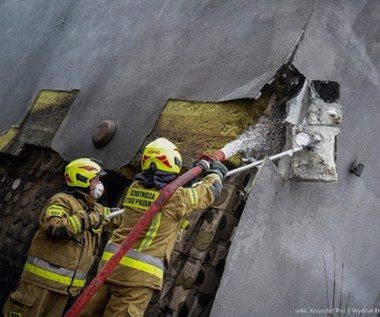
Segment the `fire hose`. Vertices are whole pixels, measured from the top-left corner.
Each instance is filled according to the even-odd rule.
[[[118,264],[121,259],[132,246],[146,227],[149,225],[154,215],[158,213],[163,206],[170,198],[174,194],[177,189],[195,178],[203,172],[203,168],[199,166],[195,166],[162,189],[159,196],[152,204],[136,224],[107,263],[98,273],[95,277],[74,303],[64,317],[76,317],[91,298],[101,286],[109,275]],[[225,153],[221,151],[217,151],[214,155],[209,157],[209,159],[223,161],[225,158]]]
[[[160,210],[163,206],[170,198],[178,188],[191,181],[203,172],[203,167],[199,166],[195,166],[162,189],[157,199],[152,204],[136,224],[104,267],[102,268],[64,316],[65,317],[76,317],[104,282],[118,264],[121,259],[133,245],[143,231],[150,223],[152,219]],[[295,153],[304,149],[309,148],[319,141],[319,139],[311,144],[309,139],[294,148],[269,157],[271,161],[284,156],[291,156]],[[265,160],[260,160],[239,168],[229,171],[226,175],[226,178],[236,173],[241,172],[262,164]],[[211,156],[204,154],[202,158],[212,161],[215,160],[224,161],[226,158],[226,154],[220,150]],[[115,216],[123,212],[123,209],[119,209],[112,213],[111,217]]]

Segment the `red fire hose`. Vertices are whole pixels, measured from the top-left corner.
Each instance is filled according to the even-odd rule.
[[[143,231],[150,223],[155,214],[157,214],[164,204],[165,204],[178,188],[182,186],[199,175],[203,172],[203,168],[199,166],[195,166],[162,189],[158,197],[139,220],[131,231],[126,237],[118,249],[103,268],[98,273],[95,277],[64,316],[65,317],[76,317],[104,282],[117,265],[121,259],[133,245]],[[206,157],[210,159],[222,161],[225,159],[225,153],[221,151],[217,151],[214,155]]]

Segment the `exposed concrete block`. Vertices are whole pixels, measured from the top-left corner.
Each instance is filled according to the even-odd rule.
[[[203,308],[200,304],[198,298],[196,297],[192,297],[192,302],[188,304],[189,308],[188,309],[187,316],[199,316],[202,314]]]
[[[181,253],[174,250],[171,255],[171,259],[168,268],[165,273],[167,278],[174,278],[178,273],[181,269],[182,265],[182,263],[186,261],[186,257]]]
[[[215,232],[207,231],[200,231],[194,243],[194,245],[190,250],[190,255],[194,258],[201,260],[203,260],[208,252],[208,248],[213,240]]]
[[[197,278],[195,283],[193,287],[200,292],[204,294],[207,294],[212,295],[216,293],[217,289],[219,286],[219,278],[215,271],[215,267],[206,264],[202,266],[200,270]]]
[[[183,285],[183,287],[187,289],[190,288],[193,284],[199,272],[201,265],[201,261],[193,259],[190,258],[186,263],[179,274],[177,276],[175,282],[176,285]]]
[[[238,188],[235,186],[227,184],[226,183],[223,187],[221,197],[215,201],[212,207],[216,209],[225,210],[231,211],[234,207],[235,206],[239,196]]]
[[[217,266],[219,262],[225,258],[228,252],[228,246],[224,243],[218,243],[215,248],[211,251],[211,257],[209,261],[209,263],[213,266]]]
[[[301,132],[307,133],[311,137],[311,142],[319,140],[313,147],[311,150],[306,149],[302,151],[295,153],[290,160],[289,177],[291,179],[295,179],[311,181],[337,181],[337,174],[335,162],[335,140],[340,131],[339,128],[327,126],[305,126],[301,125],[299,126],[292,127],[292,146],[296,148],[295,139],[295,135]]]
[[[178,312],[184,304],[188,296],[190,290],[188,289],[184,289],[181,285],[179,286],[174,287],[171,300],[168,306],[171,309],[175,312]]]
[[[191,256],[197,259],[204,259],[204,258],[208,251],[208,248],[214,239],[215,235],[221,219],[223,215],[222,211],[215,209],[210,209],[213,211],[208,213],[208,216],[204,222],[203,222],[199,232],[190,251]]]
[[[159,302],[160,307],[161,305],[163,306],[167,305],[171,299],[171,295],[174,284],[174,280],[171,278],[165,278],[162,289],[161,290],[158,295],[159,297],[157,300],[157,302]],[[153,299],[152,297],[151,303],[156,303],[156,299],[155,298]]]
[[[239,219],[230,214],[225,212],[222,217],[219,223],[216,234],[215,236],[219,239],[226,242],[230,240],[232,233],[234,229],[238,223]]]

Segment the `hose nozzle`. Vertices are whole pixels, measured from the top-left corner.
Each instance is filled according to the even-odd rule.
[[[218,151],[211,156],[213,160],[224,161],[226,158],[226,156],[224,152],[220,150]]]

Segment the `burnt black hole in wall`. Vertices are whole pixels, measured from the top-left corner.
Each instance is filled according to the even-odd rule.
[[[328,81],[314,80],[313,82],[312,80],[312,85],[322,100],[328,103],[336,102],[340,97],[339,92],[339,83],[332,81]]]

